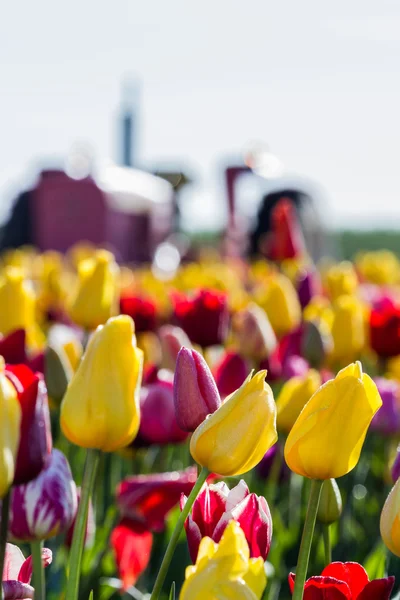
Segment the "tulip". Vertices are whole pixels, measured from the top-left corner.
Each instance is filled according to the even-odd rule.
[[[365,336],[364,305],[355,297],[342,295],[334,305],[333,322],[331,331],[333,340],[333,347],[332,360],[347,362],[355,359],[366,344]]]
[[[190,555],[193,563],[196,562],[201,539],[206,536],[218,543],[231,519],[238,522],[246,537],[249,547],[251,557],[261,557],[265,560],[270,549],[272,533],[272,521],[268,505],[264,497],[251,494],[245,482],[241,480],[235,487],[230,490],[225,483],[211,484],[205,484],[193,505],[192,512],[186,520],[185,525]],[[186,496],[182,495],[180,505],[182,511],[187,500]]]
[[[12,366],[8,364],[5,374],[16,390],[21,409],[20,440],[17,457],[14,479],[14,485],[26,483],[37,477],[48,461],[52,450],[52,441],[49,410],[45,382],[24,365]]]
[[[265,381],[266,371],[260,371],[253,377],[249,376],[240,388],[228,397],[221,406],[202,423],[198,427],[191,438],[190,449],[192,456],[196,462],[210,471],[224,476],[239,475],[248,471],[258,464],[266,452],[277,440],[276,423],[276,408],[271,388]]]
[[[212,290],[201,289],[191,298],[183,296],[175,296],[174,301],[175,305],[174,309],[175,317],[178,325],[186,332],[192,343],[197,344],[202,347],[206,347],[223,343],[228,333],[229,317],[227,299],[226,294]]]
[[[270,253],[272,260],[279,261],[300,257],[306,254],[304,238],[295,207],[292,201],[288,198],[283,197],[278,202],[271,211],[271,248]]]
[[[2,578],[3,594],[4,600],[25,600],[34,598],[34,588],[30,585],[32,576],[32,555],[25,559],[21,551],[16,545],[6,543],[4,569]],[[52,554],[51,550],[47,548],[43,548],[41,553],[42,557],[43,566],[46,567],[52,563]]]
[[[120,316],[108,320],[104,326],[100,326],[91,337],[82,360],[69,385],[61,406],[61,427],[65,436],[73,443],[86,448],[95,448],[108,452],[120,449],[132,442],[138,432],[140,420],[139,401],[142,370],[142,352],[135,346],[134,325],[129,316]]]
[[[313,367],[319,369],[324,363],[327,355],[331,353],[333,346],[333,341],[330,331],[321,324],[313,321],[305,321],[303,329],[303,333],[301,343],[301,354],[309,363]]]
[[[400,384],[396,381],[380,377],[375,379],[375,383],[376,385],[382,400],[382,406],[375,415],[371,423],[371,429],[380,433],[385,436],[394,435],[400,432]]]
[[[301,309],[295,288],[289,279],[284,274],[275,274],[269,279],[267,287],[263,296],[261,297],[259,302],[266,312],[270,322],[276,334],[281,336],[289,332],[295,328],[300,324],[301,316]]]
[[[165,526],[165,520],[170,511],[177,505],[182,494],[189,495],[196,482],[197,476],[197,467],[189,467],[188,469],[178,472],[177,471],[158,474],[140,475],[128,477],[121,482],[117,489],[117,505],[123,517],[146,524],[147,529],[154,531],[162,531]]]
[[[178,425],[175,413],[173,383],[169,381],[160,381],[143,387],[141,391],[140,400],[141,421],[137,439],[144,445],[155,444],[161,445],[179,443],[187,439],[188,432],[182,430]]]
[[[30,282],[24,278],[23,270],[15,267],[7,267],[3,272],[2,279],[0,283],[0,331],[4,336],[18,329],[31,329],[35,324],[35,294],[32,286]]]
[[[400,476],[400,447],[397,448],[396,456],[391,467],[391,473],[393,482],[396,483]]]
[[[284,383],[281,389],[276,402],[277,408],[277,428],[286,434],[289,433],[303,408],[320,386],[321,380],[319,373],[315,370],[310,369],[305,375],[293,377]]]
[[[215,365],[213,369],[213,372],[216,384],[221,397],[224,398],[232,393],[243,384],[249,372],[249,368],[246,362],[240,354],[230,351],[226,351]]]
[[[26,333],[24,329],[17,329],[0,339],[0,356],[3,357],[6,364],[27,364],[28,361],[26,349]]]
[[[380,250],[376,251],[366,252],[357,256],[356,259],[356,266],[363,279],[371,283],[379,285],[392,285],[398,282],[400,274],[400,265],[397,256],[392,252],[388,250]]]
[[[98,250],[93,257],[79,263],[78,268],[78,275],[79,281],[75,294],[72,299],[69,312],[74,323],[86,329],[91,330],[104,323],[111,317],[117,313],[118,306],[117,297],[117,288],[118,268],[113,255],[109,252],[102,250]]]
[[[342,500],[340,491],[335,479],[326,479],[322,485],[319,505],[317,515],[317,520],[325,525],[329,525],[339,520],[342,513]]]
[[[91,548],[94,542],[96,529],[96,525],[94,511],[92,501],[90,498],[89,503],[88,512],[86,526],[84,540],[84,548]],[[76,515],[73,521],[66,534],[65,541],[65,545],[69,548],[71,547],[74,530],[76,522]],[[81,489],[79,486],[77,489],[77,498],[78,508],[80,503],[81,497]]]
[[[53,537],[67,530],[71,525],[75,517],[77,509],[77,493],[68,462],[64,455],[58,450],[54,449],[46,465],[37,478],[25,484],[13,486],[11,494],[9,532],[13,538],[23,541],[38,541]]]
[[[22,418],[22,413],[20,404],[18,400],[17,391],[5,375],[4,368],[5,370],[4,360],[0,356],[0,438],[1,442],[0,463],[0,498],[4,497],[8,490],[14,479],[19,445],[20,443],[20,429]]]
[[[61,351],[57,351],[50,346],[47,346],[44,356],[45,370],[44,375],[49,396],[58,406],[65,394],[70,380],[72,377],[72,370],[68,361]]]
[[[231,521],[225,531],[218,545],[208,537],[203,538],[200,544],[196,565],[187,567],[184,585],[179,596],[180,600],[200,600],[216,598],[231,598],[237,600],[260,600],[266,585],[266,579],[262,558],[250,558],[248,545],[244,534],[238,523]]]
[[[265,454],[261,461],[257,466],[257,472],[258,476],[262,479],[268,479],[272,474],[275,467],[275,461],[279,460],[278,469],[278,479],[280,482],[285,480],[289,477],[290,472],[286,464],[283,460],[283,449],[278,442],[271,447]]]
[[[276,348],[277,342],[276,337],[265,311],[254,303],[250,303],[247,307],[234,315],[232,322],[233,331],[239,348],[242,355],[258,361],[268,358]]]
[[[140,575],[144,572],[149,563],[153,541],[153,535],[142,523],[124,518],[120,522],[112,531],[110,541],[113,549],[120,578],[122,581],[122,591],[126,591],[135,584]]]
[[[338,373],[335,379],[328,381],[313,395],[300,414],[290,432],[285,445],[285,459],[290,469],[303,476],[319,480],[341,477],[353,469],[358,461],[367,430],[374,415],[382,404],[377,387],[370,377],[362,372],[362,365],[358,362],[349,365]]]
[[[343,295],[353,295],[356,291],[358,284],[357,274],[356,273],[353,264],[347,261],[343,261],[330,267],[325,275],[325,283],[329,297],[332,301],[336,300]]]
[[[156,328],[157,313],[156,304],[150,299],[138,296],[122,296],[120,299],[120,313],[128,315],[135,321],[135,329],[137,333],[152,331]]]
[[[388,549],[397,556],[400,557],[400,479],[398,479],[389,494],[382,509],[380,523],[380,533],[383,541]]]
[[[360,564],[352,562],[340,563],[342,562],[333,562],[326,567],[322,572],[321,576],[309,578],[305,583],[303,600],[310,600],[324,599],[339,600],[389,600],[394,584],[395,577],[388,577],[370,581],[366,571]],[[289,583],[291,591],[293,594],[295,576],[292,572],[289,576]]]
[[[282,366],[282,376],[284,380],[289,380],[295,377],[304,377],[309,371],[309,365],[307,361],[302,357],[297,355],[293,355],[286,358]]]
[[[300,303],[303,309],[309,304],[313,297],[318,296],[321,292],[321,287],[320,283],[319,276],[316,270],[312,269],[304,269],[300,271],[297,277],[296,283],[296,287]]]
[[[177,423],[182,430],[187,431],[194,431],[205,419],[210,414],[215,412],[221,406],[221,401],[215,381],[210,371],[206,362],[200,354],[196,351],[183,347],[179,352],[176,365],[174,380],[174,399]]]
[[[371,311],[369,324],[370,326],[370,344],[373,350],[381,357],[388,358],[400,355],[400,308],[392,301],[388,299],[382,303]]]
[[[190,349],[191,345],[189,338],[185,332],[179,327],[168,325],[164,325],[159,330],[159,334],[162,351],[162,365],[166,368],[174,371],[175,369],[177,357],[180,350],[183,346]]]

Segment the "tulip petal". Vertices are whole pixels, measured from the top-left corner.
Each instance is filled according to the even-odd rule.
[[[332,577],[313,576],[306,581],[305,586],[304,600],[353,600],[349,586],[344,582]],[[294,573],[290,573],[288,580],[291,593],[294,591],[295,577],[296,577]]]
[[[369,581],[368,576],[364,568],[360,564],[353,562],[348,562],[344,563],[340,562],[334,562],[330,564],[322,571],[321,576],[331,577],[346,582],[350,589],[353,598],[358,598],[359,593],[361,592]]]
[[[3,580],[17,580],[21,567],[24,563],[25,559],[19,547],[11,543],[7,543],[6,546],[3,575]]]
[[[123,519],[112,532],[111,537],[111,544],[114,550],[117,565],[120,577],[122,581],[122,588],[124,591],[136,583],[137,579],[146,568],[149,563],[153,539],[152,533],[143,524],[127,519]]]
[[[30,584],[33,572],[33,561],[32,556],[29,556],[23,563],[19,571],[18,578],[17,576],[18,581],[23,583]],[[52,562],[52,551],[47,548],[42,548],[42,559],[43,567],[49,566]]]
[[[4,600],[29,600],[34,598],[34,588],[28,584],[23,583],[18,581],[13,580],[11,581],[3,581],[2,585],[3,589]]]
[[[394,586],[395,578],[393,577],[386,577],[388,578],[379,579],[369,582],[357,597],[357,600],[389,600],[392,590]]]

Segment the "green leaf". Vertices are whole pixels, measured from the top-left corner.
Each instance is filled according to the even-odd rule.
[[[372,551],[367,557],[364,563],[364,567],[368,574],[370,580],[377,579],[384,577],[385,573],[386,555],[386,549],[383,543],[379,542]]]
[[[175,582],[172,582],[172,583],[169,596],[169,600],[175,600]]]
[[[93,600],[94,596],[93,594],[93,590],[92,589],[89,595],[89,599],[87,600]]]

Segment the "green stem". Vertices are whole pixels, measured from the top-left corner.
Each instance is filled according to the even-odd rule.
[[[0,572],[3,576],[4,568],[5,557],[7,538],[9,517],[10,499],[11,489],[9,489],[2,501],[1,512],[0,535]],[[3,590],[1,582],[2,578],[1,577],[0,584],[0,600],[3,600]]]
[[[42,558],[43,541],[36,541],[31,543],[31,549],[33,560],[33,574],[34,578],[33,582],[33,586],[35,590],[35,600],[45,600],[46,596],[45,591],[45,576]]]
[[[157,577],[150,600],[158,600],[168,570],[178,541],[186,519],[199,492],[209,474],[209,470],[207,468],[203,467],[182,511],[176,523],[176,525],[171,537],[160,568]]]
[[[306,579],[310,553],[316,518],[323,481],[316,480],[312,480],[306,518],[304,525],[298,560],[293,596],[293,600],[303,600],[304,587]]]
[[[88,449],[87,451],[81,490],[81,495],[74,529],[69,561],[69,574],[66,593],[65,600],[78,600],[81,565],[83,553],[89,502],[93,490],[97,467],[99,460],[99,451],[94,449]]]
[[[325,556],[325,560],[326,566],[330,564],[332,561],[332,552],[330,534],[330,525],[326,524],[322,525],[323,536],[324,546]]]

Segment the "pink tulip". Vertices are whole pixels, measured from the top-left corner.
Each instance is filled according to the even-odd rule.
[[[34,598],[34,589],[30,584],[32,576],[32,556],[25,559],[20,549],[15,545],[7,543],[6,547],[4,567],[2,582],[4,600],[25,600]],[[42,548],[42,560],[45,567],[52,563],[52,552],[47,548]]]
[[[251,557],[261,557],[265,560],[270,549],[272,533],[272,521],[267,501],[262,497],[250,492],[245,482],[241,480],[235,487],[230,490],[225,483],[211,484],[206,483],[193,505],[192,512],[186,520],[185,525],[190,555],[193,562],[196,560],[200,542],[204,536],[211,537],[215,542],[219,542],[228,523],[233,519],[238,522],[245,534],[249,547]],[[187,500],[186,496],[182,494],[180,505],[182,510]]]
[[[190,349],[191,345],[190,340],[186,333],[179,327],[171,325],[164,325],[159,330],[159,334],[162,351],[162,363],[164,367],[173,370],[175,369],[176,362],[179,351],[184,346]]]

